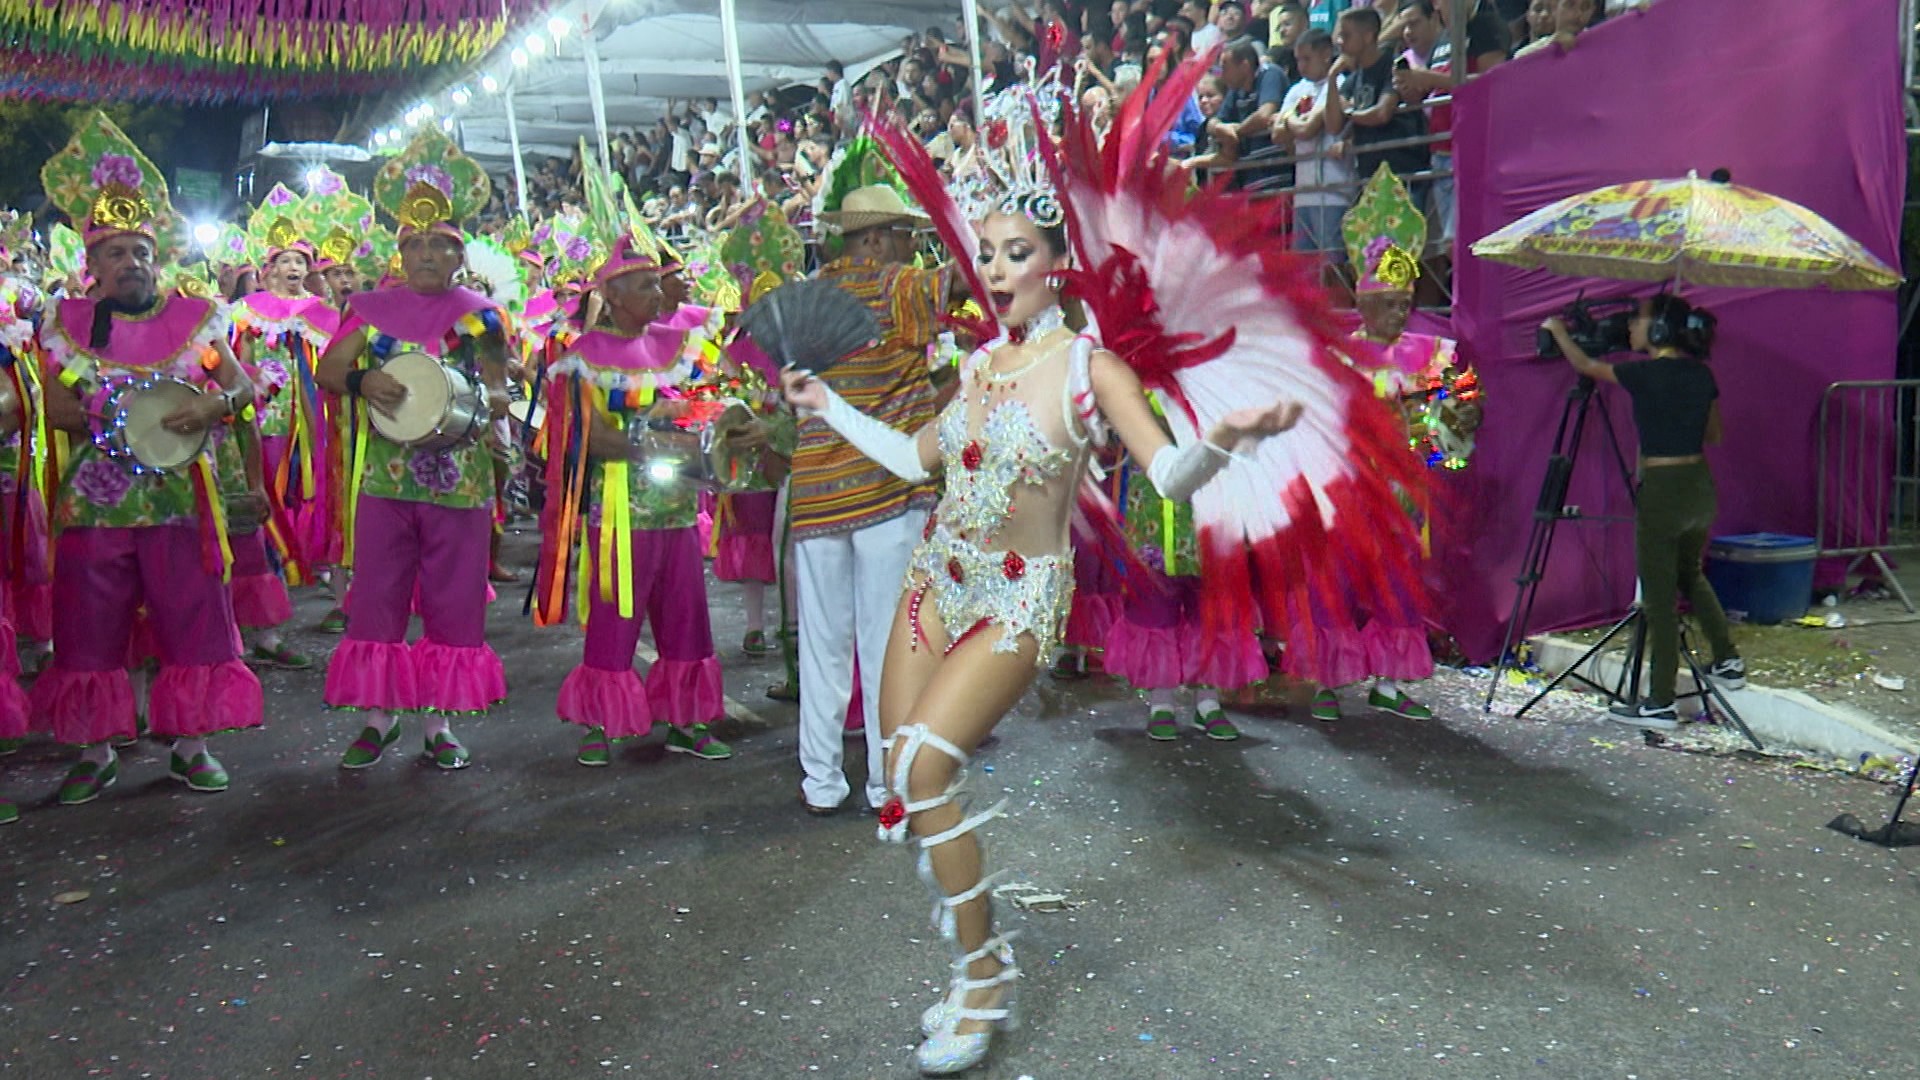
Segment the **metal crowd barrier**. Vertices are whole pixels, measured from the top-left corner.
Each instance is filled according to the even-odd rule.
[[[1835,382],[1823,392],[1818,415],[1816,537],[1819,558],[1849,558],[1849,568],[1869,561],[1911,614],[1916,607],[1893,573],[1884,555],[1890,552],[1920,550],[1920,379]]]

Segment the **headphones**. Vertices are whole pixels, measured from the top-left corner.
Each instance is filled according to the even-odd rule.
[[[1679,297],[1663,294],[1655,298],[1646,333],[1648,343],[1652,348],[1676,347],[1692,352],[1706,340],[1716,326],[1716,320],[1710,313],[1693,307]]]

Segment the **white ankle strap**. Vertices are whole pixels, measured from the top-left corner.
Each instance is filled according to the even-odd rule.
[[[941,902],[946,909],[953,910],[969,902],[985,893],[1007,877],[1010,871],[1002,870],[985,876],[972,887],[958,894],[944,897]]]
[[[950,841],[976,829],[987,822],[1003,816],[1009,800],[1003,799],[988,809],[967,817],[951,828],[933,836],[923,838],[919,841],[923,849],[928,849]]]

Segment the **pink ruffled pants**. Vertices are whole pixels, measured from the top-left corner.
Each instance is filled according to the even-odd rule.
[[[1289,635],[1284,666],[1288,674],[1333,688],[1373,679],[1413,682],[1430,678],[1435,670],[1425,625],[1401,625],[1379,618],[1369,617],[1357,630],[1325,629],[1297,625]]]
[[[714,564],[715,578],[724,581],[757,581],[770,584],[776,580],[773,542],[778,494],[769,490],[722,496],[717,557]]]
[[[645,735],[656,720],[682,727],[716,720],[724,715],[722,672],[714,651],[697,529],[689,528],[632,532],[633,618],[621,618],[617,602],[602,599],[598,574],[599,529],[590,529],[585,540],[592,564],[587,628],[581,663],[563,680],[556,711],[562,720],[588,727],[603,727],[610,739]],[[650,621],[659,657],[642,681],[632,666],[644,623]]]
[[[135,734],[134,704],[126,667],[136,610],[145,605],[160,663],[149,697],[149,719],[153,733],[162,737],[199,737],[220,731],[261,726],[264,698],[257,678],[239,659],[238,638],[227,588],[203,567],[200,531],[193,524],[140,528],[70,528],[58,536],[53,608],[54,661],[35,683],[31,696],[36,721],[62,743],[84,745]]]
[[[17,654],[15,629],[4,600],[5,590],[0,590],[0,739],[17,739],[26,736],[31,729],[31,705],[26,693],[19,684],[20,667]]]
[[[480,713],[505,698],[506,684],[501,661],[485,640],[491,507],[451,508],[426,503],[362,496],[356,513],[354,581],[346,602],[349,620],[345,638],[329,662],[324,697],[331,708]],[[424,635],[413,645],[405,641],[417,585]]]
[[[1249,630],[1223,635],[1210,633],[1199,616],[1200,580],[1193,577],[1167,577],[1147,568],[1158,582],[1125,590],[1123,606],[1107,632],[1104,663],[1105,671],[1139,689],[1170,689],[1185,686],[1202,686],[1231,691],[1265,679],[1270,671],[1257,640]]]
[[[268,629],[283,625],[292,619],[292,606],[284,581],[273,570],[269,562],[264,529],[229,537],[234,560],[231,575],[232,604],[236,622],[241,629]]]

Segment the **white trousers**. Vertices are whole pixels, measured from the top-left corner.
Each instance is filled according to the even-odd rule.
[[[821,808],[841,805],[851,793],[843,766],[843,730],[850,701],[855,656],[859,660],[868,767],[865,797],[870,806],[878,807],[885,800],[884,765],[878,718],[881,676],[888,635],[903,589],[908,567],[925,525],[926,513],[915,509],[891,520],[848,533],[805,540],[794,544],[794,578],[798,589],[800,702],[799,751],[806,801]]]

